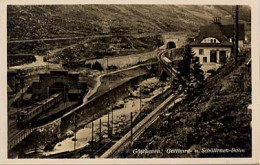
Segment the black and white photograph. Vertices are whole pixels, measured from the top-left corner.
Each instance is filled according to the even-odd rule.
[[[253,111],[253,82],[252,25],[252,6],[237,4],[228,5],[218,4],[73,4],[31,4],[9,4],[5,5],[6,15],[6,40],[4,53],[6,60],[6,81],[3,85],[7,93],[1,93],[8,100],[5,111],[7,144],[3,149],[9,160],[46,159],[56,160],[75,159],[79,160],[98,159],[128,159],[172,158],[172,160],[180,158],[253,158],[253,131],[252,127]]]

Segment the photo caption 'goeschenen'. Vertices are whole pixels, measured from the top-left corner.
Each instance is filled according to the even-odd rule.
[[[211,148],[203,148],[201,149],[165,149],[167,150],[161,149],[150,149],[152,150],[144,149],[134,149],[132,150],[133,154],[159,154],[163,153],[170,154],[182,154],[199,153],[218,153],[242,153],[246,151],[244,149],[236,148],[227,149]]]

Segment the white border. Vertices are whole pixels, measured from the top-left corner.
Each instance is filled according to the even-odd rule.
[[[259,99],[259,79],[260,75],[259,68],[260,61],[259,60],[259,14],[260,4],[258,0],[185,0],[159,0],[161,1],[153,0],[131,0],[126,1],[120,0],[64,0],[62,1],[54,0],[2,0],[0,2],[0,51],[1,59],[0,82],[1,93],[0,95],[1,105],[0,103],[1,114],[0,118],[1,122],[0,132],[2,136],[0,142],[1,149],[0,150],[0,164],[174,164],[221,164],[259,164],[259,154],[260,156],[259,148],[260,144],[259,115],[260,106]],[[209,5],[247,5],[251,6],[252,22],[252,58],[253,63],[252,74],[252,84],[253,90],[252,94],[253,98],[252,122],[253,130],[252,134],[253,136],[253,143],[252,158],[186,158],[178,159],[180,158],[144,159],[58,159],[7,159],[7,113],[6,109],[7,97],[7,90],[6,86],[7,80],[7,30],[6,14],[7,16],[6,5],[20,5],[22,4],[30,5],[49,4],[164,4]]]

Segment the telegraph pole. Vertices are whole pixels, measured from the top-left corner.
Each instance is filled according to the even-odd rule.
[[[63,92],[64,102],[64,105],[66,101],[65,90],[65,85],[63,88]]]
[[[140,84],[140,112],[139,116],[141,117],[142,103],[142,88]]]
[[[100,135],[99,140],[99,144],[101,148],[102,133],[101,135],[102,132],[101,129],[101,124],[102,122],[100,117],[99,128],[100,128],[99,131],[99,137]]]
[[[108,112],[108,121],[107,125],[108,129],[108,139],[110,136],[109,123],[109,110]]]
[[[74,111],[74,153],[77,153],[75,152],[76,150],[76,139],[77,141],[76,136],[76,131],[77,127],[76,118],[76,114]]]
[[[24,90],[23,92],[24,84],[24,80],[22,76],[20,80],[20,81],[22,88],[22,96],[21,94],[22,100],[22,112],[23,110],[23,102]]]
[[[112,117],[111,130],[111,136],[113,136],[113,105],[112,107]]]
[[[234,21],[234,33],[233,31],[234,35],[234,48],[235,64],[237,67],[238,63],[237,65],[238,60],[238,43],[239,37],[238,30],[239,26],[238,28],[239,24],[239,7],[237,4],[236,7],[235,5],[233,9]]]
[[[93,147],[94,143],[93,145],[94,141],[94,136],[93,138],[94,134],[93,136],[94,132],[94,124],[92,120],[92,136],[91,140],[92,138],[91,143],[91,154],[94,158],[93,152],[94,154],[93,149],[94,151]]]
[[[47,72],[49,67],[48,64],[48,53],[49,49],[48,48],[48,44],[46,44],[47,49],[46,58],[46,74]]]
[[[130,114],[130,123],[131,121],[130,125],[131,139],[131,143],[133,140],[133,136],[132,138],[133,135],[132,130],[133,126],[132,121],[133,123],[132,119],[133,121],[132,111]]]
[[[17,108],[17,113],[18,115],[18,111],[20,106],[19,107],[20,102],[20,98],[18,98],[17,103],[18,101]]]
[[[107,58],[107,70],[108,68],[108,56]]]

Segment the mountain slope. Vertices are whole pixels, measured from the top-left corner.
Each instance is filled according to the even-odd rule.
[[[59,37],[67,37],[94,34],[111,33],[115,34],[122,33],[153,33],[171,31],[196,31],[200,25],[208,24],[214,16],[220,16],[223,18],[223,22],[231,22],[224,19],[227,16],[231,14],[231,6],[210,6],[174,5],[48,5],[36,5],[32,6],[8,6],[8,40],[25,39],[50,38]],[[241,9],[241,19],[250,22],[250,7],[244,5]]]

